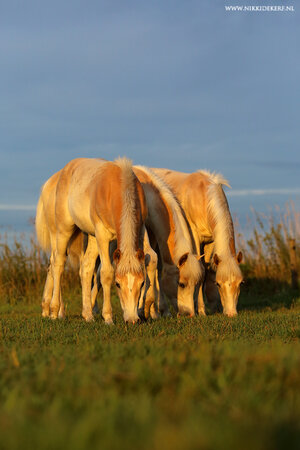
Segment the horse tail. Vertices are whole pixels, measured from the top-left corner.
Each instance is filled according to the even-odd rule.
[[[45,214],[43,203],[42,194],[41,194],[39,199],[38,202],[35,222],[35,226],[37,237],[39,243],[43,249],[43,250],[48,251],[51,249],[50,234],[47,224]]]

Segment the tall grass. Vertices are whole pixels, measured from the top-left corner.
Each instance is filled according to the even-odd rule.
[[[2,237],[3,243],[0,244],[0,300],[4,301],[13,305],[21,300],[26,303],[30,303],[41,297],[43,288],[45,281],[47,269],[49,262],[49,256],[41,248],[37,242],[33,234],[29,241],[22,234],[15,237],[13,244],[9,245],[5,236]],[[78,285],[78,275],[67,266],[64,275],[63,282],[65,288],[73,288]]]
[[[291,274],[291,269],[289,247],[289,238],[296,238],[297,270],[300,275],[300,214],[296,209],[293,203],[289,203],[283,212],[276,207],[273,214],[265,215],[253,211],[253,218],[248,222],[252,229],[251,237],[246,240],[245,233],[238,224],[236,225],[237,247],[243,251],[244,259],[242,268],[246,280],[253,279],[270,281],[274,284],[290,284]],[[39,246],[33,233],[29,241],[21,235],[17,236],[11,246],[4,237],[0,237],[0,261],[0,301],[14,304],[21,300],[26,303],[31,303],[41,299],[44,284],[49,261],[49,257]],[[80,289],[79,276],[67,265],[63,278],[63,289],[68,293]]]
[[[247,220],[252,228],[251,239],[246,239],[242,230],[237,226],[237,246],[242,249],[244,257],[243,271],[246,278],[250,278],[265,279],[280,282],[289,283],[291,278],[291,263],[289,245],[289,239],[295,239],[296,243],[296,247],[297,265],[296,269],[299,274],[300,272],[300,213],[296,211],[294,203],[290,202],[286,206],[284,211],[280,211],[279,207],[275,207],[274,211],[268,215],[259,213],[252,211],[252,219]]]

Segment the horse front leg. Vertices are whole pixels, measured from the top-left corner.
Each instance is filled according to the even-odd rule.
[[[106,324],[113,324],[112,314],[111,299],[111,288],[112,282],[114,278],[114,270],[109,260],[109,264],[102,264],[100,269],[101,277],[101,282],[103,290],[103,302],[102,315],[104,319]]]
[[[93,236],[88,236],[88,242],[87,247],[85,251],[81,260],[80,275],[81,279],[82,291],[82,315],[84,319],[88,322],[93,321],[94,319],[92,311],[92,307],[93,307],[91,299],[91,288],[92,280],[95,268],[95,265],[98,254],[97,242]]]
[[[206,316],[205,307],[203,296],[203,284],[200,284],[198,294],[198,315],[202,315]]]
[[[111,287],[114,277],[114,269],[111,263],[110,257],[109,246],[111,238],[111,235],[105,230],[104,226],[99,225],[96,229],[96,236],[98,248],[99,255],[101,263],[100,270],[100,275],[101,283],[103,291],[103,301],[102,316],[104,319],[106,324],[113,324],[112,314],[111,299]]]
[[[156,252],[152,248],[150,244],[148,234],[145,229],[144,242],[145,263],[146,269],[146,282],[143,289],[144,290],[141,294],[139,305],[139,310],[143,310],[145,319],[148,319],[149,315],[154,319],[160,317],[155,308],[158,302],[157,296],[158,292],[156,288],[156,278],[158,258]]]
[[[97,270],[97,272],[95,267],[95,270],[93,278],[93,285],[91,293],[91,302],[93,314],[99,314],[100,312],[97,300],[97,296],[101,289],[100,272],[100,265]]]

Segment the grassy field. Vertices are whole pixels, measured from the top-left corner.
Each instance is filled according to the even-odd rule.
[[[27,305],[21,300],[13,304],[2,302],[0,309],[1,332],[0,360],[0,449],[83,449],[88,448],[121,449],[220,449],[229,448],[258,449],[298,449],[300,444],[300,349],[299,336],[300,302],[295,293],[281,287],[266,296],[259,291],[259,286],[246,286],[241,297],[241,310],[237,318],[226,318],[219,314],[205,318],[181,319],[172,318],[125,327],[118,302],[114,298],[115,326],[106,326],[100,317],[92,324],[85,323],[80,317],[80,293],[78,289],[67,293],[67,319],[63,321],[42,320],[37,297]]]

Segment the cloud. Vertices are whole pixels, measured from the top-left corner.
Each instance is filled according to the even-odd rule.
[[[251,189],[237,190],[233,190],[226,192],[226,195],[230,197],[243,196],[256,196],[277,195],[296,195],[300,194],[300,188],[272,188],[270,189]]]

